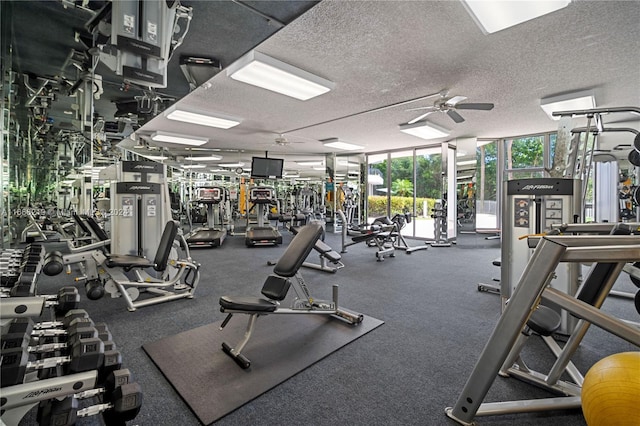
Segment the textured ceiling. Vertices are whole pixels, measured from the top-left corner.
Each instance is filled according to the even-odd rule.
[[[493,111],[459,111],[467,121],[457,124],[443,113],[430,114],[426,119],[451,130],[450,136],[433,142],[469,137],[497,138],[552,131],[558,127],[539,107],[541,98],[584,89],[594,89],[598,107],[640,106],[640,1],[573,1],[567,8],[490,35],[483,35],[459,1],[306,1],[219,1],[182,1],[193,8],[193,21],[182,46],[177,49],[168,67],[169,87],[160,91],[176,98],[180,107],[241,117],[244,121],[233,129],[221,130],[169,121],[160,115],[145,124],[137,133],[148,134],[157,130],[211,138],[206,147],[224,150],[225,161],[266,151],[272,154],[318,154],[330,152],[318,140],[334,137],[364,146],[364,153],[421,146],[431,143],[399,132],[397,127],[421,114],[406,108],[432,105],[434,98],[368,113],[360,113],[449,89],[449,94],[467,96],[467,102],[493,102]],[[73,28],[81,28],[93,14],[77,7],[82,1],[3,1],[3,13],[10,11],[10,23],[3,19],[3,39],[12,41],[15,70],[44,77],[73,72],[73,68],[62,69],[70,48],[83,48],[73,40]],[[335,82],[335,89],[324,95],[302,102],[229,79],[224,70],[191,94],[178,65],[178,55],[215,56],[226,67],[252,48]],[[105,92],[95,111],[107,119],[113,119],[113,100],[131,98],[141,92],[121,90],[123,81],[99,63],[96,71],[104,76]],[[604,149],[632,141],[629,133],[606,133],[599,138]],[[606,115],[604,122],[626,121],[617,125],[638,129],[640,125],[634,115]],[[301,142],[283,147],[273,144],[276,137],[283,132],[289,141]],[[52,111],[57,126],[69,119]],[[89,8],[97,10],[105,2],[89,1]],[[574,119],[575,126],[585,126],[585,118]],[[245,151],[234,156],[229,150]]]
[[[334,137],[365,146],[365,153],[424,145],[430,142],[398,132],[398,126],[421,114],[406,108],[431,105],[436,98],[364,114],[358,113],[449,89],[449,94],[466,96],[469,102],[494,102],[493,111],[460,111],[467,121],[457,124],[443,113],[430,114],[426,119],[451,130],[451,136],[434,142],[466,137],[498,138],[557,130],[557,122],[549,119],[539,106],[541,98],[584,89],[594,89],[597,107],[640,106],[640,1],[574,1],[565,9],[490,35],[483,35],[459,1],[323,1],[258,46],[257,50],[335,82],[335,90],[304,102],[231,80],[224,71],[212,78],[208,88],[201,87],[177,103],[183,108],[228,114],[244,119],[239,126],[226,130],[177,123],[158,116],[142,128],[143,133],[159,130],[211,138],[208,147],[293,153],[328,152],[318,140]],[[633,134],[604,134],[601,139],[605,148],[618,143],[631,143]],[[290,140],[305,142],[285,147],[273,146],[273,140],[281,132]],[[605,115],[605,122],[637,119],[637,115]],[[586,118],[575,118],[575,126],[586,126]],[[639,128],[635,120],[622,126]]]

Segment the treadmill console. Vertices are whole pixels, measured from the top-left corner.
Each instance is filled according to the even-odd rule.
[[[274,192],[273,188],[263,187],[250,188],[250,201],[256,203],[269,203],[274,197]]]
[[[198,196],[197,198],[199,202],[204,203],[218,203],[222,201],[222,189],[218,187],[213,187],[209,188],[198,188]]]

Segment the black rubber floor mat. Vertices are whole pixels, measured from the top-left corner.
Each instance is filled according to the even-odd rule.
[[[339,349],[381,325],[383,321],[366,316],[361,324],[354,326],[324,315],[270,315],[259,318],[252,338],[242,352],[251,362],[251,367],[247,370],[242,369],[221,350],[223,340],[233,347],[243,336],[248,316],[236,314],[224,330],[219,330],[220,322],[196,328],[143,345],[144,350],[203,424],[210,424]]]

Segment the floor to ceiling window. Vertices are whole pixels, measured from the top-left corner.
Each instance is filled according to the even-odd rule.
[[[477,146],[477,158],[478,160],[476,186],[476,229],[495,230],[500,229],[498,201],[500,189],[498,183],[498,141],[478,141]]]
[[[416,150],[416,179],[415,183],[416,205],[416,214],[414,224],[414,237],[430,239],[434,238],[434,224],[431,216],[436,200],[442,200],[442,194],[443,183],[442,174],[442,149],[441,144],[433,147],[424,148]]]

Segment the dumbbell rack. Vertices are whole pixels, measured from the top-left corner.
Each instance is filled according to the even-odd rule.
[[[2,407],[0,422],[3,426],[17,426],[27,413],[38,405],[37,419],[40,424],[74,424],[77,418],[101,414],[107,424],[123,424],[137,416],[142,402],[142,392],[139,385],[132,380],[130,371],[122,368],[122,358],[114,343],[106,324],[94,324],[86,311],[77,308],[79,296],[75,287],[63,287],[56,296],[14,296],[25,291],[26,286],[21,286],[20,291],[15,291],[18,280],[9,291],[5,291],[0,299],[1,349],[1,381]],[[90,399],[98,404],[87,407],[84,401]],[[54,321],[34,322],[44,318],[48,315]],[[85,408],[80,408],[80,400]]]
[[[448,232],[447,227],[448,227],[446,215],[446,211],[444,207],[441,203],[436,203],[431,215],[434,220],[434,240],[429,243],[432,247],[450,247],[451,243],[448,238]]]

